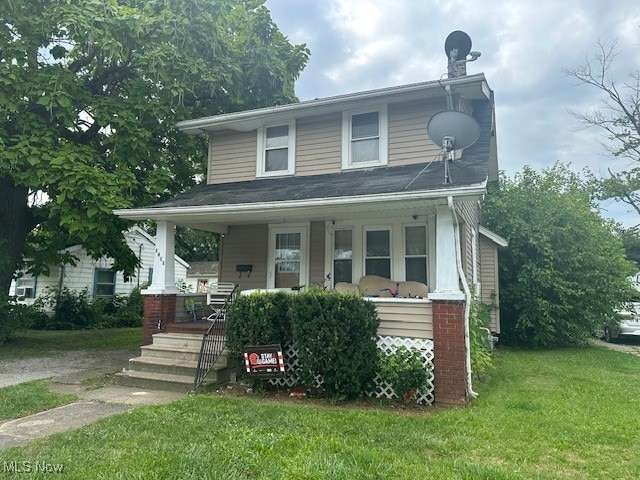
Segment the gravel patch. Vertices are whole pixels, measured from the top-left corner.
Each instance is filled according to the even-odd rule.
[[[115,373],[128,366],[128,359],[139,356],[139,348],[128,348],[126,349],[95,351],[76,351],[60,352],[50,356],[9,360],[0,360],[0,388],[38,379],[61,376],[87,370],[94,370]]]

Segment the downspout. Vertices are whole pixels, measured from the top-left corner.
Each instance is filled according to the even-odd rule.
[[[453,197],[448,195],[447,200],[448,206],[452,214],[454,222],[454,232],[456,252],[456,262],[458,273],[466,298],[464,316],[464,325],[465,347],[466,358],[465,367],[467,378],[467,393],[473,398],[477,397],[478,393],[473,391],[472,384],[471,358],[470,351],[470,337],[469,324],[471,297],[470,290],[462,267],[460,238],[459,231],[459,224],[453,203]]]

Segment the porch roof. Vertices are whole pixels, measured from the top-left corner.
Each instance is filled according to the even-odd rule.
[[[167,201],[147,207],[114,211],[117,216],[133,220],[144,220],[148,219],[172,221],[178,224],[206,230],[225,232],[228,224],[304,221],[357,218],[363,214],[389,216],[391,211],[412,210],[417,214],[424,214],[424,209],[446,204],[446,196],[452,196],[462,200],[479,199],[486,191],[487,175],[486,162],[467,159],[450,164],[450,176],[454,181],[449,184],[444,184],[444,167],[442,162],[434,162],[423,172],[424,164],[370,169],[322,175],[288,177],[218,184],[201,184]]]

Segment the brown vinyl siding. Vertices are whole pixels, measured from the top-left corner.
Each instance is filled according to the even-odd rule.
[[[426,130],[428,122],[432,115],[446,108],[445,102],[421,102],[394,104],[388,105],[388,166],[397,166],[430,162],[439,154],[440,148],[429,139]],[[296,119],[296,148],[295,175],[300,176],[334,173],[340,172],[342,168],[342,113],[332,113]],[[243,132],[224,130],[209,135],[209,158],[208,183],[226,183],[256,179],[257,145],[257,131]]]
[[[342,117],[340,113],[299,119],[296,123],[296,159],[295,174],[300,176],[341,172],[341,163],[342,147],[341,141],[342,129]]]
[[[399,166],[418,163],[428,163],[438,156],[441,149],[428,138],[427,131],[427,125],[431,116],[437,112],[446,108],[446,104],[440,104],[424,102],[417,102],[413,103],[391,104],[388,109],[388,127],[389,131],[388,144],[388,166]]]
[[[325,222],[311,222],[310,227],[310,253],[309,258],[310,262],[309,269],[309,284],[324,286],[324,282],[325,276],[324,272],[325,240]]]
[[[498,265],[498,254],[497,247],[494,243],[481,235],[479,244],[481,261],[480,279],[481,283],[481,301],[485,304],[494,306],[499,305]],[[500,333],[500,321],[498,308],[491,308],[491,323],[490,328],[492,332]]]
[[[472,268],[474,260],[476,263],[476,270],[479,279],[480,266],[479,263],[479,236],[477,227],[479,222],[480,213],[480,209],[477,202],[462,202],[457,205],[456,210],[460,218],[458,222],[461,222],[460,235],[462,254],[462,259],[463,267],[467,281],[472,288],[473,276],[473,270]],[[472,239],[473,237],[470,229],[474,229],[476,236],[476,244],[478,256],[476,259],[473,258]]]
[[[247,132],[224,131],[210,135],[208,179],[208,184],[233,182],[256,179],[257,148],[257,131]]]
[[[383,301],[378,300],[373,303],[375,303],[377,312],[380,319],[380,325],[378,329],[378,335],[431,339],[433,338],[432,317],[432,306],[430,302],[421,302],[403,303],[397,300]]]
[[[265,223],[258,225],[244,225],[230,226],[228,234],[224,236],[220,269],[220,281],[240,284],[240,291],[258,288],[266,288],[267,280],[268,236],[268,227]],[[241,277],[236,270],[236,264],[251,264],[253,269],[250,275],[243,273]]]

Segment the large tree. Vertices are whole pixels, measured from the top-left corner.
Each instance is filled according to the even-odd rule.
[[[588,86],[603,94],[603,102],[597,107],[584,112],[573,112],[583,126],[596,128],[605,135],[605,141],[601,142],[606,152],[614,157],[627,159],[628,168],[622,169],[608,168],[609,176],[598,182],[600,199],[614,198],[628,204],[640,215],[640,71],[637,65],[629,65],[624,80],[613,78],[618,52],[618,45],[616,40],[598,42],[593,53],[586,56],[582,64],[572,68],[565,69],[565,74],[575,79],[582,85]]]
[[[484,208],[486,225],[492,230],[509,240],[509,247],[500,253],[501,338],[508,343],[534,347],[549,347],[579,343],[592,336],[614,313],[615,308],[631,298],[632,292],[627,276],[635,272],[635,265],[626,259],[622,241],[614,232],[614,226],[599,214],[590,192],[576,174],[559,164],[538,174],[528,167],[511,179],[501,177],[500,188],[487,196]]]
[[[37,271],[48,263],[72,260],[58,256],[62,247],[80,242],[95,258],[106,254],[116,259],[115,267],[127,274],[134,272],[136,261],[120,234],[127,225],[112,215],[112,209],[140,206],[165,198],[194,184],[196,173],[204,174],[206,153],[205,139],[180,134],[174,127],[179,120],[295,101],[294,82],[305,65],[309,55],[305,45],[292,45],[275,25],[261,0],[8,0],[0,10],[0,250],[0,291],[8,291],[11,277],[26,255],[36,260],[31,267]]]

